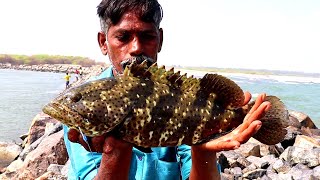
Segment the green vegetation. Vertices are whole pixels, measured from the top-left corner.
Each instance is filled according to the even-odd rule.
[[[67,64],[80,65],[86,67],[87,67],[94,65],[101,64],[103,63],[98,63],[93,60],[86,57],[75,56],[71,56],[51,55],[41,54],[29,56],[25,55],[18,55],[0,54],[0,63],[9,63],[13,65],[19,65],[24,64],[29,65],[50,64]]]

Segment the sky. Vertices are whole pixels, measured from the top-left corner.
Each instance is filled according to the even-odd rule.
[[[213,0],[159,0],[164,12],[164,16],[161,26],[164,31],[164,43],[158,59],[159,64],[170,65],[234,68],[282,70],[319,73],[320,63],[320,0],[227,0],[223,1]],[[99,20],[96,14],[96,7],[101,0],[0,0],[0,54],[24,54],[28,55],[37,54],[84,56],[100,61],[108,61],[107,57],[101,55],[97,42],[97,33],[100,29]]]

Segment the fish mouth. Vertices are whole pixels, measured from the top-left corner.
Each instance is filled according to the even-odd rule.
[[[52,102],[50,103],[45,105],[42,110],[44,113],[61,122],[67,125],[73,126],[78,123],[84,120],[84,118],[77,112],[69,108],[69,107],[59,103]]]
[[[125,60],[120,63],[120,64],[122,68],[123,71],[126,67],[127,66],[133,63],[141,64],[143,61],[147,61],[147,66],[150,67],[153,63],[157,62],[155,60],[149,57],[142,55],[140,56],[136,56],[130,57],[130,58]]]

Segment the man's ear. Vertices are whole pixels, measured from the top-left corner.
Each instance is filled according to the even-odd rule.
[[[161,27],[159,30],[160,35],[159,33],[159,35],[160,39],[158,40],[160,41],[159,44],[158,52],[160,52],[162,48],[163,40],[163,30]]]
[[[105,33],[101,32],[99,32],[98,35],[97,40],[98,38],[98,43],[101,51],[103,55],[107,55],[108,51],[108,46],[107,48],[106,40],[107,38]]]

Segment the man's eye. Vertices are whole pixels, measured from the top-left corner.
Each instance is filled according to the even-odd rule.
[[[143,34],[142,37],[143,39],[148,40],[152,40],[156,38],[158,36],[151,34]]]
[[[129,35],[125,34],[120,35],[116,36],[117,39],[122,42],[125,42],[129,40]]]

